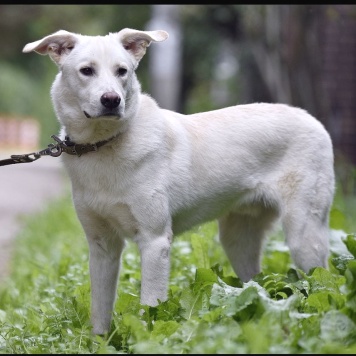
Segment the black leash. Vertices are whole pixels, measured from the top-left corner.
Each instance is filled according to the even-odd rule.
[[[94,151],[97,151],[99,148],[112,140],[118,136],[114,136],[107,140],[101,141],[94,144],[77,144],[71,141],[67,135],[63,141],[55,135],[50,136],[58,143],[53,143],[49,144],[47,148],[42,150],[38,152],[34,152],[26,154],[18,155],[11,155],[9,159],[0,160],[0,166],[2,166],[20,163],[29,163],[35,161],[43,156],[47,156],[58,157],[64,152],[71,155],[76,155],[79,157],[83,154]]]

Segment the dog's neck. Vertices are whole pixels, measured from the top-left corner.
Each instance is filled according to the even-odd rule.
[[[85,144],[89,143],[93,144],[98,142],[107,140],[115,136],[118,136],[120,133],[125,131],[125,127],[120,120],[115,120],[97,119],[95,121],[81,125],[77,124],[79,123],[66,125],[63,128],[65,135],[69,136],[72,141],[78,144]]]

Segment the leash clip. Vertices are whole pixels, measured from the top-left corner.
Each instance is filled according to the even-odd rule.
[[[64,143],[60,138],[55,135],[51,135],[51,139],[52,138],[58,143],[56,144],[52,144],[54,143],[49,144],[47,149],[43,150],[47,153],[44,154],[47,154],[53,157],[58,157],[62,154],[63,150],[63,147]]]
[[[48,147],[49,155],[53,157],[59,157],[62,153],[63,150],[59,144],[49,144]]]
[[[62,154],[63,150],[61,144],[63,144],[63,140],[62,142],[57,136],[54,135],[50,136],[58,142],[57,144],[51,143],[50,145],[49,143],[47,148],[38,152],[38,153],[40,156],[47,155],[54,157],[58,157]]]

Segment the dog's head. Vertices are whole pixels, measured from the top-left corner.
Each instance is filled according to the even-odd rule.
[[[134,73],[141,59],[152,41],[156,42],[163,41],[169,37],[166,31],[140,31],[126,28],[116,33],[110,33],[105,36],[86,36],[61,30],[32,43],[27,44],[23,49],[25,53],[33,51],[43,55],[48,54],[59,67],[59,72],[52,87],[52,98],[57,115],[64,125],[68,124],[68,120],[116,120],[120,119],[124,120],[132,114],[134,109],[130,104],[140,92],[140,86]]]

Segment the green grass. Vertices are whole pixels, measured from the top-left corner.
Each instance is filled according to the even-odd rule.
[[[141,306],[139,302],[140,276],[140,263],[136,246],[130,243],[125,251],[112,327],[107,339],[92,335],[89,318],[90,302],[90,288],[88,270],[88,249],[84,235],[76,217],[70,198],[66,196],[51,205],[46,211],[26,219],[26,227],[17,238],[11,276],[0,290],[0,353],[229,353],[356,353],[356,249],[355,226],[352,217],[356,211],[346,211],[341,198],[337,197],[331,215],[331,226],[335,229],[347,230],[333,240],[329,271],[319,267],[309,274],[298,278],[280,232],[276,232],[266,243],[263,261],[263,272],[244,285],[234,274],[217,240],[217,223],[206,224],[176,238],[173,244],[169,299],[156,307]]]

